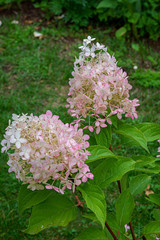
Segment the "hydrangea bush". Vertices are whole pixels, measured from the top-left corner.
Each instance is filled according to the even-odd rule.
[[[1,143],[3,152],[7,152],[8,156],[9,172],[15,172],[16,177],[23,182],[18,197],[19,210],[21,214],[25,209],[33,208],[28,227],[24,232],[31,234],[35,234],[51,226],[65,226],[77,218],[80,213],[94,223],[94,227],[89,226],[73,240],[106,240],[111,239],[118,240],[131,239],[136,240],[141,239],[145,240],[160,239],[160,194],[148,190],[153,177],[160,172],[160,155],[151,156],[148,146],[149,142],[156,141],[160,142],[160,125],[156,123],[127,124],[122,117],[138,118],[136,108],[139,104],[137,99],[130,100],[129,91],[132,87],[128,82],[127,75],[121,68],[117,67],[116,59],[108,53],[106,47],[97,43],[92,45],[93,38],[84,39],[79,58],[75,60],[73,75],[69,82],[70,88],[68,102],[68,112],[77,119],[71,124],[65,124],[49,110],[44,114],[37,116],[24,114],[20,115],[13,114]],[[137,227],[132,225],[132,217],[135,206],[136,208],[135,197],[139,194],[143,195],[150,202],[155,203],[155,207],[152,212],[153,221],[144,226],[139,235],[133,230]],[[114,146],[112,139],[113,134],[118,136],[121,144],[138,149],[143,148],[144,154],[121,156],[117,155],[115,149],[120,146]],[[115,203],[115,211],[111,214],[107,208],[105,190],[111,183],[116,183],[119,196]],[[88,208],[84,215],[82,211]]]

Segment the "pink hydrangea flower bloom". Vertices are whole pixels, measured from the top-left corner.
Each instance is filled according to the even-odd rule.
[[[128,82],[128,78],[126,73],[122,69],[118,67],[115,57],[111,57],[104,45],[100,45],[99,43],[93,44],[91,43],[96,39],[89,36],[88,38],[83,40],[83,46],[80,47],[81,51],[79,58],[75,60],[74,66],[74,70],[72,73],[73,78],[69,79],[70,90],[69,91],[69,97],[67,100],[68,104],[65,106],[69,108],[68,113],[75,117],[79,120],[80,119],[93,117],[95,121],[91,127],[89,122],[88,129],[93,132],[93,127],[97,129],[96,131],[97,135],[100,131],[100,128],[106,127],[108,125],[105,123],[112,124],[109,116],[116,115],[120,120],[124,114],[126,117],[137,118],[136,108],[139,104],[137,99],[129,100],[129,91],[132,87]],[[101,122],[102,118],[105,122]]]
[[[90,154],[87,150],[89,144],[88,142],[89,136],[83,133],[83,129],[78,129],[78,125],[73,125],[65,124],[60,120],[58,116],[52,115],[51,111],[47,111],[46,113],[39,116],[33,116],[33,113],[29,116],[24,114],[21,116],[13,114],[12,123],[10,121],[3,139],[1,143],[2,147],[2,152],[7,152],[9,157],[8,165],[10,166],[9,172],[15,172],[17,178],[21,180],[25,184],[29,184],[28,187],[32,190],[53,189],[63,195],[66,188],[74,190],[76,186],[81,184],[82,182],[86,182],[88,178],[93,179],[93,175],[90,171],[89,167],[84,163]],[[12,149],[12,154],[8,150]]]

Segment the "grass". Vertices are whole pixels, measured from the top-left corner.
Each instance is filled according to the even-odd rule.
[[[83,38],[89,35],[96,37],[99,42],[103,43],[107,46],[110,53],[114,52],[119,64],[128,72],[133,88],[131,95],[140,99],[141,105],[139,108],[139,117],[137,122],[148,121],[159,122],[158,107],[160,103],[158,86],[157,81],[159,72],[160,60],[156,50],[149,45],[144,41],[143,58],[131,48],[131,42],[128,40],[118,40],[101,29],[86,30],[76,33],[69,30],[64,26],[55,27],[53,23],[45,27],[36,22],[31,25],[15,25],[11,24],[12,18],[3,18],[2,21],[0,40],[0,60],[1,64],[0,71],[0,104],[1,108],[0,115],[0,124],[1,140],[12,114],[29,113],[40,114],[49,109],[55,114],[59,115],[62,122],[71,122],[72,118],[67,113],[65,105],[69,87],[68,80],[71,76],[75,54],[78,56],[78,47],[81,43]],[[3,190],[0,194],[0,239],[9,240],[34,239],[39,240],[43,239],[66,240],[72,239],[76,236],[77,232],[86,227],[89,221],[85,219],[77,220],[72,224],[67,227],[61,228],[54,227],[43,231],[35,236],[24,234],[21,230],[26,228],[30,212],[29,210],[22,216],[18,214],[17,199],[18,192],[20,185],[13,173],[8,174],[7,159],[7,155],[1,154],[0,168],[1,168],[0,184]],[[146,203],[143,199],[138,209],[142,212],[140,219],[143,220],[144,215],[148,220],[147,215],[150,210],[146,209]],[[147,74],[149,70],[153,79],[148,85],[139,84],[139,79],[144,78],[144,73]],[[34,38],[33,33],[38,28],[43,35],[43,39],[38,39]],[[159,182],[159,176],[155,176],[155,180],[156,186],[160,187]],[[114,203],[114,199],[110,204],[110,210],[112,210]],[[155,155],[158,144],[153,146]],[[138,66],[138,71],[132,69],[134,65]],[[136,230],[138,232],[141,226]]]

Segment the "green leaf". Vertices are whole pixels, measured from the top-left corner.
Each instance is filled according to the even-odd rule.
[[[101,128],[101,130],[99,134],[95,134],[96,141],[98,145],[107,147],[108,148],[110,147],[112,138],[112,133],[110,125],[109,125],[105,128]]]
[[[116,156],[116,158],[112,158],[106,159],[94,169],[93,173],[94,175],[94,180],[96,184],[103,188],[107,187],[110,183],[121,179],[124,174],[134,169],[134,166],[135,162],[130,158]]]
[[[103,146],[96,145],[94,146],[90,146],[88,149],[88,151],[92,154],[88,156],[88,160],[86,160],[86,163],[89,163],[97,160],[102,159],[109,157],[113,157],[114,155],[114,153],[110,151],[110,150]]]
[[[83,214],[82,216],[93,221],[93,222],[97,222],[97,223],[101,224],[97,218],[94,213],[86,213],[88,214]]]
[[[118,124],[121,122],[117,117],[117,115],[113,115],[109,117],[112,122],[112,125],[117,128]]]
[[[152,233],[156,234],[160,233],[160,221],[155,221],[151,222],[145,226],[143,230],[143,234],[154,234]]]
[[[94,134],[92,137],[91,135],[88,141],[90,146],[96,145],[97,144]]]
[[[41,231],[46,228],[50,227],[51,226],[65,226],[71,221],[75,219],[77,215],[77,207],[67,198],[63,195],[55,193],[52,193],[52,195],[48,197],[45,201],[33,207],[32,214],[29,221],[29,227],[23,232],[31,234],[35,234]]]
[[[135,11],[129,19],[128,17],[128,21],[131,23],[136,24],[138,21],[140,17],[140,13],[136,12]]]
[[[121,143],[122,145],[126,145],[127,147],[131,147],[135,146],[139,147],[139,144],[136,142],[134,142],[136,141],[126,136],[122,135],[121,136]]]
[[[159,173],[160,171],[160,167],[159,162],[160,158],[149,156],[145,156],[141,155],[139,156],[132,156],[132,158],[136,161],[135,168],[134,170],[137,171],[147,173]]]
[[[139,194],[145,190],[148,185],[148,183],[149,185],[151,181],[151,177],[147,175],[143,174],[142,174],[135,176],[130,182],[129,187],[130,191],[133,196]]]
[[[135,168],[134,170],[139,172],[148,173],[156,173],[154,174],[160,173],[160,167],[156,168],[158,167],[153,167],[155,168]]]
[[[92,239],[97,240],[106,240],[106,236],[103,230],[101,230],[97,227],[90,227],[88,228],[81,233],[80,234],[78,237],[74,238],[74,240],[94,240]]]
[[[157,63],[154,57],[150,56],[147,56],[147,58],[153,65],[157,65]]]
[[[146,198],[147,200],[156,204],[160,206],[160,194],[150,194],[149,197],[150,198]]]
[[[124,225],[129,223],[131,219],[131,215],[133,211],[134,207],[134,201],[132,196],[128,188],[127,190],[126,190],[122,193],[121,193],[119,198],[118,199],[116,203],[116,215],[117,221],[119,224],[119,226],[124,226]]]
[[[133,141],[133,144],[135,141],[136,145],[137,145],[137,144],[143,148],[148,152],[149,152],[147,145],[147,141],[143,133],[137,128],[133,126],[125,124],[121,124],[117,130],[115,132],[122,135],[127,137]]]
[[[125,228],[123,227],[122,226],[119,230],[119,226],[118,223],[116,219],[116,216],[108,212],[107,213],[107,218],[106,220],[108,224],[112,230],[115,235],[117,236],[118,235],[118,231],[119,233],[118,240],[126,240],[126,238],[123,234],[125,233]],[[105,232],[107,236],[107,237],[109,240],[113,240],[113,238],[109,232],[107,228],[105,228]]]
[[[132,43],[131,45],[132,49],[138,52],[140,48],[139,45],[140,44]]]
[[[123,192],[129,187],[128,184],[128,174],[127,173],[123,175],[120,182],[121,186],[121,191]]]
[[[160,209],[154,209],[152,212],[153,216],[155,219],[156,220],[160,220]]]
[[[156,235],[154,234],[147,234],[146,236],[145,234],[145,239],[148,240],[156,240]]]
[[[115,181],[114,171],[116,167],[116,165],[117,159],[115,158],[108,158],[110,159],[106,159],[96,167],[93,171],[94,178],[94,182],[102,188],[104,188],[108,186],[112,181]]]
[[[113,9],[117,7],[117,0],[104,0],[102,1],[98,4],[97,9],[104,8],[109,8]]]
[[[135,166],[137,168],[144,167],[144,166],[146,167],[148,165],[152,165],[154,162],[159,160],[159,158],[154,157],[150,156],[141,155],[137,156],[132,156],[132,158],[136,161]]]
[[[160,125],[156,123],[146,123],[148,122],[140,124],[135,125],[137,129],[138,128],[142,133],[143,131],[143,133],[147,140],[147,142],[154,141],[160,139]]]
[[[128,30],[124,27],[122,27],[118,29],[115,34],[116,36],[116,38],[120,38],[125,35],[125,34],[127,31]]]
[[[99,221],[102,225],[103,229],[105,225],[106,215],[106,204],[105,197],[103,192],[99,186],[88,184],[86,184],[82,187],[80,187],[78,188],[82,194],[83,197],[86,202],[88,208],[92,211],[93,211]]]
[[[27,189],[27,185],[22,185],[20,189],[20,191],[18,197],[18,206],[20,214],[26,209],[27,209],[35,205],[40,203],[47,199],[52,193],[52,191],[50,190],[44,189],[46,190],[37,190],[33,191],[29,189]]]

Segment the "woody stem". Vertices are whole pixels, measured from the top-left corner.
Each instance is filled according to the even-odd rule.
[[[114,239],[114,240],[118,240],[118,239],[113,232],[109,226],[107,222],[105,222],[105,225],[110,233]]]

